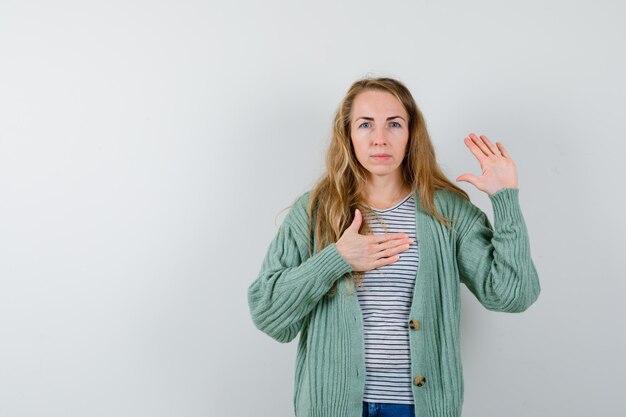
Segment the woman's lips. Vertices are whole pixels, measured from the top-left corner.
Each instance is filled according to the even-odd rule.
[[[386,154],[378,154],[376,155],[372,155],[372,158],[379,161],[383,161],[388,159],[392,157],[391,156]]]

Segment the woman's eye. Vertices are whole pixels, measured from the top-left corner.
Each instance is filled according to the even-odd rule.
[[[368,123],[370,122],[365,122],[363,123],[358,127],[363,128],[368,128],[370,124]]]
[[[392,122],[390,123],[391,127],[392,127],[396,128],[401,127],[400,123],[396,122]]]

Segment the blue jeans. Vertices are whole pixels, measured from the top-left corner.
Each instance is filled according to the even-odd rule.
[[[415,417],[414,405],[410,404],[396,404],[363,402],[363,417]]]

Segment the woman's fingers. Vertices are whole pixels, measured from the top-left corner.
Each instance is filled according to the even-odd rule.
[[[374,255],[378,257],[389,257],[400,253],[409,249],[411,244],[414,243],[414,239],[410,238],[404,239],[397,239],[380,244],[377,246],[378,251]]]
[[[377,244],[377,249],[382,250],[394,247],[400,245],[408,243],[412,243],[414,240],[406,235],[404,236],[399,236],[395,238],[384,241]]]
[[[489,157],[495,155],[501,155],[500,149],[489,140],[487,136],[481,134],[479,138],[475,133],[470,133],[469,137],[471,141],[476,147],[482,151],[483,155]]]
[[[517,176],[514,162],[510,157],[507,151],[499,141],[494,145],[485,135],[477,136],[471,133],[464,141],[480,162],[482,173],[480,176],[468,173],[461,175],[456,178],[457,181],[464,181],[472,184],[478,189],[491,195],[503,188],[517,188]]]
[[[387,257],[395,255],[399,253],[408,249],[409,249],[410,245],[409,243],[402,243],[391,247],[382,249],[375,254],[375,256],[381,257]]]
[[[469,137],[472,141],[482,152],[485,156],[489,156],[493,153],[490,150],[480,138],[478,138],[476,134],[472,133],[470,133]]]
[[[391,239],[375,244],[371,253],[373,265],[384,265],[396,262],[399,258],[398,254],[409,249],[411,245],[415,240],[403,233],[399,233],[393,235],[398,237],[397,238]],[[373,266],[375,269],[377,266]],[[392,236],[388,234],[387,236]]]
[[[468,136],[464,140],[464,142],[469,149],[479,161],[480,162],[482,162],[487,156],[487,155],[476,143],[472,138]]]
[[[500,152],[498,148],[484,135],[480,135],[480,138],[482,141],[487,147],[491,152],[491,153],[496,155],[500,155]]]
[[[388,233],[377,235],[368,235],[368,239],[369,237],[371,241],[371,243],[375,243],[379,244],[394,240],[401,239],[406,239],[410,236],[405,233],[401,232],[399,233]]]
[[[501,142],[496,142],[496,144],[502,155],[507,158],[511,158],[510,157],[507,151],[504,146]]]
[[[391,264],[399,260],[400,258],[397,254],[396,256],[385,258],[381,258],[376,260],[373,264],[372,269],[373,269],[390,264]]]
[[[342,235],[336,243],[336,247],[341,256],[351,265],[354,271],[367,271],[381,265],[395,262],[400,258],[397,254],[408,249],[414,241],[408,234],[402,232],[398,233],[388,233],[380,235],[362,235],[351,230],[347,229]]]

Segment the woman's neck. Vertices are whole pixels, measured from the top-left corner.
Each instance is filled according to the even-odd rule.
[[[401,201],[411,190],[409,186],[402,182],[385,180],[385,178],[375,178],[366,184],[366,191],[365,200],[369,206],[378,209],[385,209],[394,205]]]

